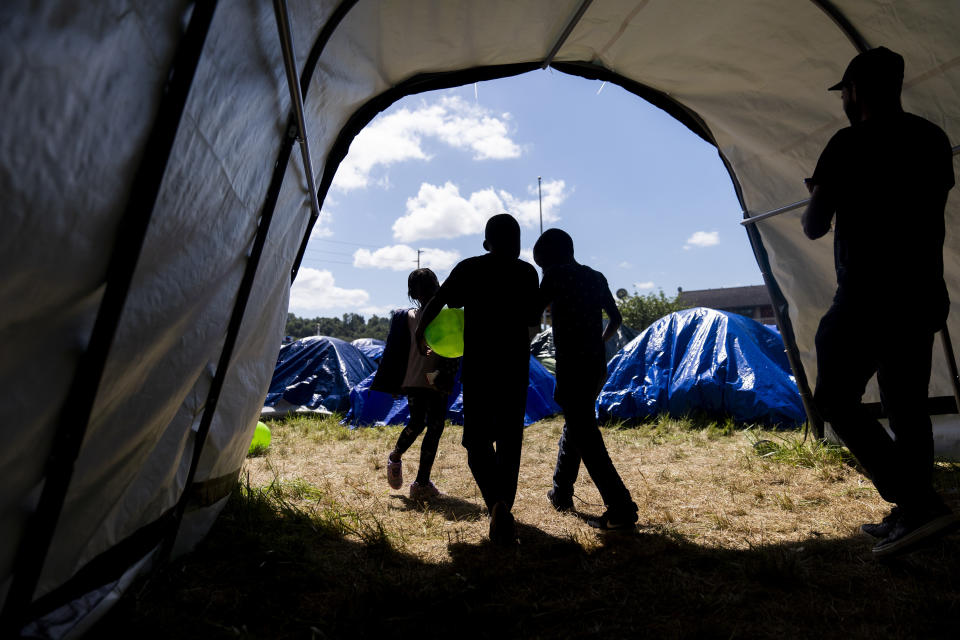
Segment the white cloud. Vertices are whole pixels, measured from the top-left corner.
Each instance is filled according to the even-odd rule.
[[[354,266],[360,268],[370,268],[391,269],[397,271],[410,271],[417,267],[417,250],[407,245],[400,244],[380,248],[372,252],[366,249],[360,249],[354,252]],[[432,269],[436,271],[446,271],[452,268],[460,259],[460,254],[456,251],[451,251],[429,248],[423,248],[420,255],[420,266]]]
[[[335,286],[334,278],[330,271],[305,267],[299,270],[297,277],[291,289],[289,306],[291,310],[295,310],[300,313],[312,313],[330,309],[355,308],[368,304],[369,295],[364,289],[345,289]]]
[[[528,192],[532,197],[526,200],[521,200],[502,190],[499,193],[505,203],[505,210],[516,218],[523,227],[532,228],[539,228],[540,214],[540,201],[537,184],[528,187]],[[544,228],[550,223],[558,220],[555,210],[566,199],[569,194],[566,190],[565,180],[554,180],[542,183],[542,207]]]
[[[688,238],[684,248],[688,250],[692,247],[705,247],[718,245],[720,241],[719,238],[719,232],[713,231],[709,232],[703,231],[696,231]]]
[[[644,291],[651,290],[655,288],[655,283],[652,281],[646,281],[644,282],[634,282],[633,286],[636,291]]]
[[[522,200],[503,190],[495,191],[492,187],[472,193],[468,198],[461,196],[457,186],[448,180],[442,187],[423,182],[416,196],[408,199],[406,203],[407,214],[397,219],[393,225],[394,238],[402,242],[411,242],[422,239],[449,238],[482,233],[488,218],[504,211],[511,213],[523,227],[538,228],[540,216],[538,198]],[[568,196],[563,179],[543,183],[543,220],[545,224],[558,220],[555,210]],[[531,189],[536,196],[537,188],[535,184]]]
[[[372,305],[359,308],[356,312],[368,319],[372,316],[388,317],[393,310],[410,305]]]
[[[330,226],[332,219],[332,215],[329,211],[321,210],[321,213],[312,230],[311,229],[310,240],[326,238],[333,236],[333,232]]]
[[[632,268],[632,264],[630,262],[626,261],[621,261],[618,266],[624,269],[628,269]]]
[[[414,110],[406,108],[376,118],[355,137],[345,158],[339,167],[332,186],[343,191],[366,187],[371,183],[371,174],[377,166],[386,166],[408,160],[429,160],[430,156],[423,148],[424,138],[434,138],[454,148],[472,150],[475,160],[517,158],[521,153],[521,148],[509,137],[509,114],[495,115],[485,108],[468,102],[457,96],[445,96],[433,104],[425,104]],[[387,178],[381,178],[377,183],[383,183]]]

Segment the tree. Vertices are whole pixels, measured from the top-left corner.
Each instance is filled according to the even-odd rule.
[[[661,290],[657,293],[650,293],[643,295],[636,292],[631,296],[618,300],[618,307],[623,317],[624,324],[641,332],[658,319],[671,313],[690,307],[678,301],[678,296],[669,299]]]
[[[318,335],[337,338],[348,341],[360,338],[371,338],[386,340],[390,325],[390,318],[373,316],[367,321],[360,314],[347,313],[341,318],[318,317],[313,319],[301,318],[292,313],[288,313],[285,334],[297,338]]]

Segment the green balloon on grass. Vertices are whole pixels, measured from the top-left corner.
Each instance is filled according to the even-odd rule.
[[[248,451],[248,454],[252,454],[266,449],[269,447],[271,440],[271,432],[267,425],[262,422],[258,422],[255,431],[253,438]]]
[[[463,355],[464,345],[463,339],[464,321],[464,313],[462,309],[443,308],[435,319],[428,325],[424,333],[425,340],[432,350],[439,355],[448,358],[455,358]]]

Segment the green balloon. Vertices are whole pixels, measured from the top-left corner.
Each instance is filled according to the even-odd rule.
[[[432,350],[440,356],[448,358],[455,358],[463,355],[464,345],[463,339],[464,321],[464,313],[462,309],[443,308],[436,317],[427,327],[424,333],[425,340]]]
[[[253,454],[259,449],[261,451],[269,447],[271,440],[271,432],[267,425],[262,422],[258,422],[255,431],[253,438],[248,451],[248,454]]]

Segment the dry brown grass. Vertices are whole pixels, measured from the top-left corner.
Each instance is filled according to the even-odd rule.
[[[487,544],[488,521],[460,444],[461,428],[447,426],[431,478],[447,495],[424,506],[387,487],[384,466],[400,428],[346,429],[334,421],[295,420],[273,426],[273,444],[265,456],[248,459],[240,476],[249,489],[238,493],[202,548],[123,600],[102,630],[133,629],[148,637],[361,637],[385,633],[405,637],[590,637],[599,633],[614,637],[954,637],[960,602],[955,536],[890,564],[873,561],[869,541],[856,532],[861,523],[880,519],[888,508],[870,484],[838,450],[801,442],[799,433],[758,431],[666,419],[630,428],[605,428],[609,453],[640,508],[640,527],[636,535],[604,534],[588,527],[580,516],[555,513],[546,501],[562,421],[546,420],[525,431],[519,491],[514,511],[519,524],[520,545],[509,550]],[[582,469],[574,499],[580,513],[601,513],[600,495]],[[942,493],[956,506],[959,478],[955,464],[942,464],[936,476]],[[406,482],[415,477],[420,441],[403,457]],[[211,600],[201,607],[184,603],[200,588]]]
[[[837,461],[812,467],[796,467],[757,456],[750,437],[780,440],[786,436],[752,431],[723,435],[705,430],[690,430],[688,422],[665,419],[652,425],[605,430],[609,453],[639,507],[640,527],[672,532],[699,545],[735,549],[802,541],[813,537],[831,539],[853,536],[861,523],[880,519],[889,507],[858,471]],[[488,525],[481,498],[466,463],[465,450],[460,446],[461,428],[450,424],[444,433],[431,477],[448,497],[423,506],[413,504],[403,491],[391,491],[385,481],[385,462],[400,430],[387,428],[352,431],[335,426],[320,428],[313,421],[298,421],[275,430],[273,445],[266,456],[248,459],[243,472],[255,488],[277,483],[304,482],[319,489],[324,498],[381,522],[404,550],[432,563],[449,559],[448,541],[478,543],[486,538]],[[601,545],[603,534],[587,526],[583,519],[554,512],[546,501],[563,420],[553,419],[537,423],[525,431],[519,487],[514,513],[519,522],[532,525],[549,535],[579,541],[587,551]],[[583,469],[575,489],[577,511],[598,515],[603,509],[601,497]],[[405,481],[410,482],[417,472],[420,438],[404,457]],[[306,510],[314,506],[310,495],[294,502]],[[450,519],[438,515],[437,509],[454,505]]]

